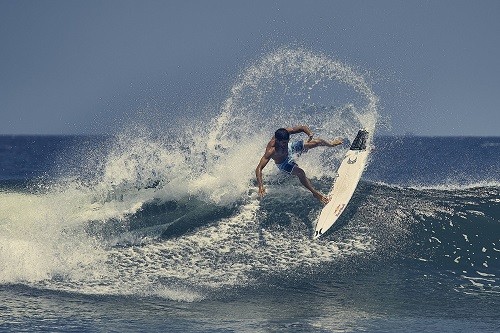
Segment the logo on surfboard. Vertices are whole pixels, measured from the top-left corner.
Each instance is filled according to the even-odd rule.
[[[336,216],[339,216],[342,212],[346,205],[347,204],[339,204],[336,208],[334,212],[335,217]]]

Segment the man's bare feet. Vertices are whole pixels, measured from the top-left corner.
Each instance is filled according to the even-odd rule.
[[[318,192],[316,193],[315,193],[312,195],[322,203],[325,205],[328,204],[328,203],[330,199],[327,197]]]
[[[339,137],[340,138],[336,138],[330,142],[330,146],[335,147],[333,146],[341,145],[343,143],[343,139]]]

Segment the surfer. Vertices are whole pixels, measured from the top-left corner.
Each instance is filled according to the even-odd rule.
[[[263,184],[262,171],[271,158],[273,159],[277,167],[282,171],[298,177],[302,185],[308,189],[313,195],[313,196],[324,204],[328,203],[329,198],[322,194],[313,187],[310,181],[306,176],[305,172],[294,162],[292,154],[300,154],[310,149],[321,146],[333,147],[342,144],[342,139],[338,138],[332,141],[327,141],[320,138],[313,138],[313,134],[308,126],[298,126],[290,128],[281,128],[276,131],[274,136],[267,145],[265,152],[260,161],[256,169],[256,176],[259,188],[258,192],[261,197],[266,193]],[[305,133],[309,139],[305,142],[301,140],[290,142],[290,134],[296,134],[299,133]]]

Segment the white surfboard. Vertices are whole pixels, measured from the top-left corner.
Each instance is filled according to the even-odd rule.
[[[337,220],[345,209],[351,198],[355,190],[360,179],[366,164],[369,152],[369,147],[368,142],[369,136],[367,131],[363,130],[359,130],[356,137],[341,163],[337,171],[337,176],[334,181],[332,189],[329,194],[330,201],[322,210],[315,228],[314,239],[318,238],[328,230]]]

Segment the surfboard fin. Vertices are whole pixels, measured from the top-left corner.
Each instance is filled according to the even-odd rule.
[[[315,231],[314,238],[318,238],[319,237],[323,234],[322,229],[322,228],[320,229]]]

